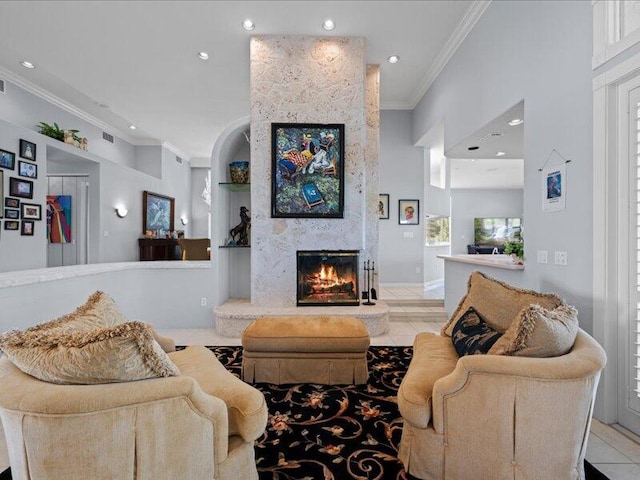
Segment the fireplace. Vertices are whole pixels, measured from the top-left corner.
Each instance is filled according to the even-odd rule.
[[[358,262],[359,252],[342,250],[332,251],[323,250],[319,251],[297,251],[297,306],[306,306],[349,305],[355,306],[359,305],[358,272]]]

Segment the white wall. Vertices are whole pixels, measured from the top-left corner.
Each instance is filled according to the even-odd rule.
[[[135,167],[135,161],[134,146],[126,141],[114,135],[114,144],[105,141],[102,137],[103,130],[48,102],[32,94],[10,82],[6,81],[6,93],[0,96],[0,117],[16,125],[35,132],[39,131],[36,126],[42,121],[50,124],[57,123],[64,130],[79,129],[78,135],[87,138],[89,151],[99,156],[124,165]]]
[[[498,189],[494,190],[484,189],[451,189],[451,254],[467,254],[467,245],[474,244],[474,218],[491,217],[514,218],[523,217],[523,189]],[[531,250],[527,247],[527,224],[523,224],[523,237],[525,241],[525,258],[530,257]]]
[[[380,169],[379,192],[389,194],[389,219],[379,220],[379,281],[384,284],[401,283],[423,283],[424,222],[425,204],[424,200],[423,165],[424,148],[413,146],[411,139],[411,111],[382,110],[381,115],[380,142]],[[398,220],[398,203],[399,199],[420,199],[420,225],[399,225]],[[405,238],[404,233],[412,234],[413,238]]]
[[[205,180],[209,174],[211,168],[195,168],[191,167],[191,183],[192,187],[191,198],[191,212],[189,220],[189,224],[192,238],[209,238],[209,207],[204,201],[202,197],[202,193],[205,187]],[[211,186],[217,189],[217,186]]]
[[[523,273],[523,285],[529,288],[556,292],[578,308],[581,327],[592,332],[592,153],[592,89],[591,80],[592,24],[591,5],[589,1],[551,2],[492,2],[413,112],[413,138],[416,142],[433,126],[444,119],[445,133],[445,151],[523,99],[525,103],[524,170],[524,201],[523,205],[527,251],[546,250],[550,252],[561,250],[568,252],[568,266],[538,264],[529,260]],[[544,214],[541,209],[541,181],[539,170],[554,149],[573,161],[567,168],[568,192],[566,210]]]

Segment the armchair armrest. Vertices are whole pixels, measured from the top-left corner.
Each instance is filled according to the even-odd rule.
[[[473,355],[460,358],[453,372],[435,382],[433,391],[432,406],[433,410],[432,415],[434,428],[441,434],[444,430],[445,404],[448,398],[462,393],[470,384],[474,375],[487,375],[496,380],[517,378],[534,381],[548,381],[577,380],[597,376],[606,363],[606,356],[601,346],[580,329],[572,350],[567,354],[559,357],[543,358],[536,358],[493,355]]]

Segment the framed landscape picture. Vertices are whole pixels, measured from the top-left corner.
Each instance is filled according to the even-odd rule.
[[[18,210],[5,208],[4,211],[4,217],[7,219],[19,219],[20,217],[20,211]]]
[[[17,199],[8,197],[5,197],[4,202],[4,206],[10,208],[19,208],[21,202]],[[0,179],[2,179],[3,173],[4,172],[0,171]],[[2,186],[0,186],[0,193],[2,190]]]
[[[18,178],[14,177],[10,177],[10,195],[15,197],[19,197],[31,199],[33,198],[33,182],[31,181]]]
[[[150,192],[144,190],[143,195],[143,234],[149,230],[155,231],[159,230],[170,231],[174,231],[174,222],[175,202],[174,198]]]
[[[29,204],[23,202],[21,205],[21,215],[23,220],[41,220],[41,205],[37,204]]]
[[[13,221],[5,221],[4,224],[4,229],[7,230],[18,230],[20,222],[19,221],[15,221],[11,220]]]
[[[276,218],[286,217],[299,218],[344,218],[344,124],[313,124],[273,123],[271,131],[272,139],[272,190],[271,217]]]

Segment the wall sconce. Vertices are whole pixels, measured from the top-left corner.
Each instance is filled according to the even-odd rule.
[[[120,206],[115,208],[116,215],[120,218],[125,218],[128,213],[128,209],[122,206]]]
[[[184,225],[188,224],[188,218],[185,216],[183,216],[180,218],[182,225]]]

